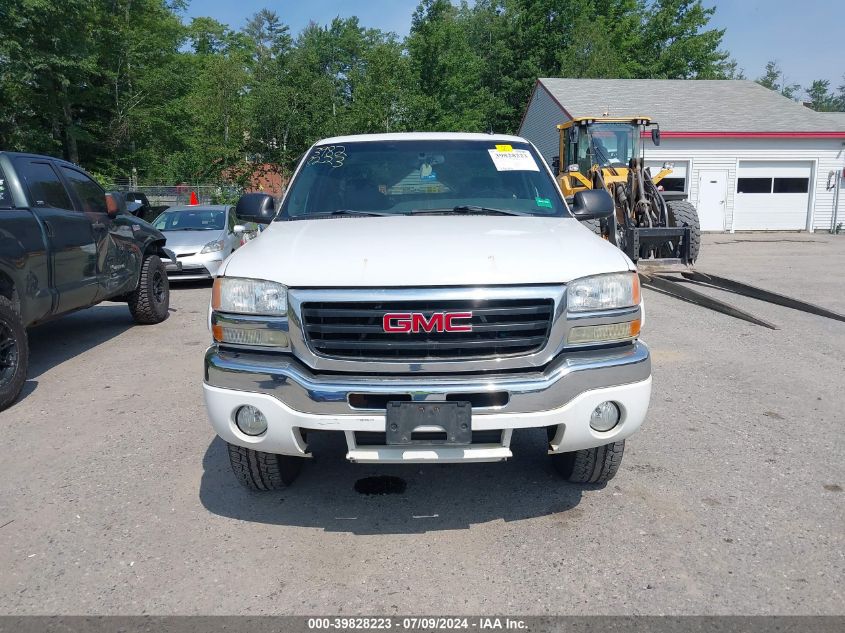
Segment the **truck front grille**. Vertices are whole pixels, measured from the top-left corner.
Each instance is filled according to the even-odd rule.
[[[483,358],[529,354],[541,349],[548,339],[555,304],[552,299],[496,299],[475,301],[471,300],[360,302],[307,302],[302,304],[302,324],[307,341],[315,353],[329,357],[363,359],[408,360]],[[459,321],[462,325],[471,324],[473,330],[461,332],[426,331],[393,333],[384,331],[383,318],[388,313],[421,314],[430,320],[435,313],[472,312],[472,318]]]

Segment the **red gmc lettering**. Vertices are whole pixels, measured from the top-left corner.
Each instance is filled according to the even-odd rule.
[[[429,317],[421,313],[386,313],[383,317],[383,331],[390,333],[449,332],[467,332],[472,331],[472,323],[457,323],[458,320],[467,320],[472,318],[472,312],[466,312],[446,313],[432,313]]]
[[[458,312],[454,313],[445,313],[445,331],[456,332],[465,332],[472,331],[472,326],[470,322],[462,325],[453,323],[457,319],[465,319],[467,320],[472,318],[472,312]]]
[[[433,313],[428,321],[423,313],[414,313],[412,316],[412,324],[411,328],[412,332],[418,332],[422,331],[427,332],[432,332],[434,331],[441,332],[445,331],[445,325],[444,313]]]
[[[407,333],[411,331],[411,313],[386,313],[383,318],[383,329],[385,332],[396,333]]]

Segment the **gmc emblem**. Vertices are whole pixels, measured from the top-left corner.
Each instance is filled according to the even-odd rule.
[[[383,332],[394,333],[445,332],[472,332],[472,323],[457,323],[457,321],[472,319],[472,312],[455,312],[451,313],[439,312],[431,314],[428,318],[424,313],[386,313],[383,317]]]

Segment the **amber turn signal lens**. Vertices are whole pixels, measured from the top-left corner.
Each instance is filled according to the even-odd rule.
[[[212,295],[212,310],[219,310],[221,303],[221,277],[216,277],[213,282]]]
[[[633,300],[633,305],[639,305],[641,302],[641,295],[640,280],[637,272],[633,273],[633,288],[632,292]],[[637,332],[639,332],[639,325],[638,326]],[[639,324],[638,320],[637,323]]]
[[[568,343],[573,344],[605,343],[623,341],[634,338],[640,333],[640,319],[634,321],[600,325],[583,326],[579,326],[571,328],[567,339]]]

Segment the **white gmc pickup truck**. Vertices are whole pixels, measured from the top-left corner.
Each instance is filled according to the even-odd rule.
[[[651,370],[648,349],[638,338],[644,313],[635,266],[622,252],[578,222],[608,216],[614,207],[604,190],[577,194],[570,209],[536,148],[520,137],[476,134],[414,133],[332,138],[318,142],[304,156],[278,209],[269,195],[248,193],[238,202],[237,217],[270,226],[227,259],[214,283],[210,320],[214,342],[205,355],[204,395],[211,424],[228,446],[233,471],[242,485],[262,491],[290,485],[309,453],[309,441],[318,431],[344,434],[350,461],[363,463],[482,462],[508,459],[513,432],[547,432],[548,451],[562,477],[574,482],[595,483],[611,480],[620,466],[625,439],[642,425],[651,395]]]

